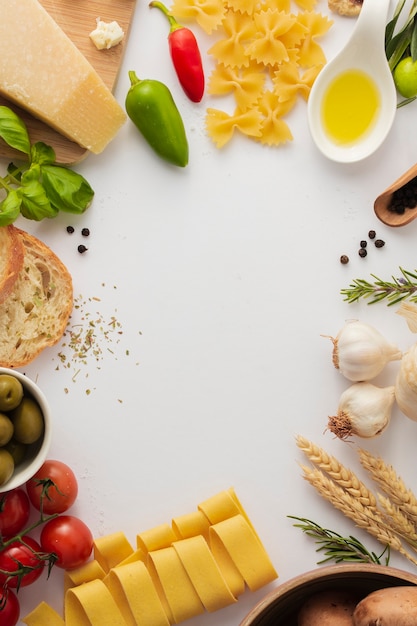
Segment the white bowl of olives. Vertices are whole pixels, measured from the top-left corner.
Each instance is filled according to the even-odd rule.
[[[23,374],[14,370],[0,367],[0,492],[8,491],[22,485],[34,475],[44,462],[48,453],[51,441],[51,414],[49,405],[42,391],[33,381]]]

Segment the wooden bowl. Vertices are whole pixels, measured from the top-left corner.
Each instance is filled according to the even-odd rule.
[[[302,574],[283,583],[274,590],[268,593],[250,612],[241,623],[240,626],[297,626],[297,617],[300,607],[312,594],[332,589],[343,590],[350,590],[357,593],[360,597],[364,597],[376,589],[404,585],[417,585],[417,576],[401,570],[387,566],[370,564],[350,564],[344,563],[331,566],[319,567],[312,571]]]

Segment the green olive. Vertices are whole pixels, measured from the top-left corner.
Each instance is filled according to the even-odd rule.
[[[0,411],[7,411],[15,409],[21,402],[23,395],[23,387],[20,381],[14,376],[6,374],[0,374]]]
[[[5,446],[4,448],[10,453],[13,458],[15,467],[21,463],[24,459],[26,455],[27,446],[20,442],[16,441],[13,437]]]
[[[14,463],[13,458],[9,452],[5,449],[3,447],[0,451],[0,485],[5,484],[11,477],[14,471]]]
[[[42,413],[39,406],[36,401],[29,397],[24,397],[18,407],[10,413],[14,428],[14,437],[19,443],[29,444],[33,443],[41,437],[44,429],[44,421]]]
[[[0,412],[0,446],[6,445],[10,440],[13,435],[14,428],[12,422],[8,416]]]

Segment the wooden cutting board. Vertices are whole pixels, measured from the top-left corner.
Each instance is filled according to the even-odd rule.
[[[127,42],[135,8],[136,0],[39,0],[44,7],[83,54],[95,69],[109,88],[113,90],[115,86],[124,52]],[[27,126],[32,142],[41,141],[53,147],[57,156],[57,162],[68,165],[74,164],[82,160],[89,152],[21,109],[0,96],[0,104],[9,106],[24,120]],[[124,38],[120,44],[108,50],[97,50],[88,35],[96,26],[97,17],[106,22],[117,21],[125,33]],[[0,157],[17,158],[20,154],[0,141]]]

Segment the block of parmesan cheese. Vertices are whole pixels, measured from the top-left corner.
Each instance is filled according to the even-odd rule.
[[[116,134],[126,119],[126,114],[92,66],[37,0],[0,0],[0,93],[78,144],[94,153],[100,153]]]

